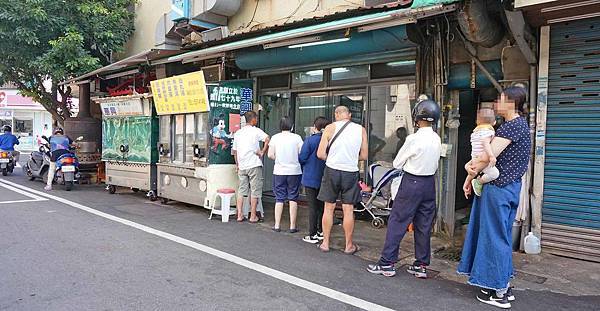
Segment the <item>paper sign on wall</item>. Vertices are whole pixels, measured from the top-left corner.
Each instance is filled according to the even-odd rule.
[[[151,86],[156,110],[158,115],[191,113],[200,112],[204,112],[209,110],[208,97],[203,71],[198,71],[192,73],[151,81]]]

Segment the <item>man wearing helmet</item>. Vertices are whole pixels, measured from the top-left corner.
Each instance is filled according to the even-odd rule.
[[[2,128],[2,134],[0,134],[0,150],[4,151],[8,151],[12,153],[15,162],[18,162],[19,156],[19,152],[14,150],[14,146],[19,144],[19,140],[16,136],[12,134],[12,130],[11,126],[5,124]]]
[[[50,156],[51,159],[48,173],[47,184],[44,189],[48,191],[52,189],[52,184],[54,176],[56,169],[56,162],[58,158],[62,155],[71,152],[69,151],[70,145],[74,142],[68,136],[64,135],[64,130],[59,127],[53,131],[54,135],[49,138],[50,148],[51,153]]]
[[[393,162],[394,167],[403,171],[402,179],[389,217],[385,243],[379,261],[368,266],[367,270],[372,273],[390,277],[396,275],[395,264],[398,260],[399,245],[412,221],[414,228],[415,262],[408,268],[408,272],[419,278],[427,278],[426,268],[430,263],[430,236],[436,209],[435,176],[441,154],[441,140],[439,136],[433,129],[440,117],[440,109],[438,104],[432,100],[422,99],[414,108],[412,114],[413,121],[418,129],[414,134],[408,136]]]

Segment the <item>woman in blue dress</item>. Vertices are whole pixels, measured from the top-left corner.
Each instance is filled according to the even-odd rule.
[[[527,94],[525,89],[520,87],[511,87],[504,90],[495,104],[496,113],[503,117],[505,121],[496,132],[491,144],[497,159],[496,166],[501,174],[497,179],[485,185],[481,196],[474,199],[460,263],[457,272],[469,276],[468,284],[482,288],[477,292],[477,299],[481,302],[502,308],[511,308],[510,302],[515,300],[509,282],[513,275],[512,248],[512,225],[514,221],[518,205],[521,186],[521,179],[527,169],[531,148],[530,131],[527,120],[518,112],[525,113],[524,106]],[[473,167],[470,162],[464,168],[469,172],[480,172],[483,167]],[[472,191],[471,185],[465,185],[464,191],[466,195],[470,195]]]

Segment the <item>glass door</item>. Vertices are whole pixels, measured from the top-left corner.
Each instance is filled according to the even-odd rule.
[[[329,93],[301,93],[299,94],[295,94],[295,132],[302,137],[302,139],[310,135],[310,130],[313,125],[315,118],[319,116],[323,116],[331,120],[333,113],[333,108],[329,99]]]
[[[333,109],[338,105],[342,105],[348,107],[351,113],[351,117],[353,122],[360,124],[366,127],[368,125],[364,122],[366,121],[365,110],[366,92],[362,90],[349,90],[351,91],[333,92],[332,96],[333,102]],[[332,118],[333,116],[333,111],[332,112]]]
[[[351,113],[351,120],[354,122],[359,124],[368,129],[365,106],[366,100],[366,90],[349,90],[347,91],[341,91],[333,92],[331,97],[333,109],[337,106],[342,105],[348,107]],[[366,161],[360,161],[359,166],[361,179],[366,180],[365,177],[366,170],[368,165]],[[332,112],[332,118],[334,117]]]
[[[260,127],[271,137],[280,132],[279,127],[280,119],[285,116],[288,116],[293,119],[293,110],[291,106],[289,93],[272,93],[259,96],[259,100],[260,104],[263,108],[260,113]],[[274,161],[265,155],[263,158],[264,179],[263,186],[263,192],[272,192],[272,174],[274,166]]]

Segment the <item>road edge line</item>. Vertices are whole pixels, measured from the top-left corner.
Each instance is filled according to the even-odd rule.
[[[62,203],[81,210],[101,217],[151,234],[194,249],[255,271],[271,277],[302,288],[352,306],[366,310],[370,310],[393,311],[394,310],[344,293],[297,277],[283,272],[219,250],[166,232],[94,209],[73,201],[46,193],[12,182],[0,178],[0,182],[13,186]]]

